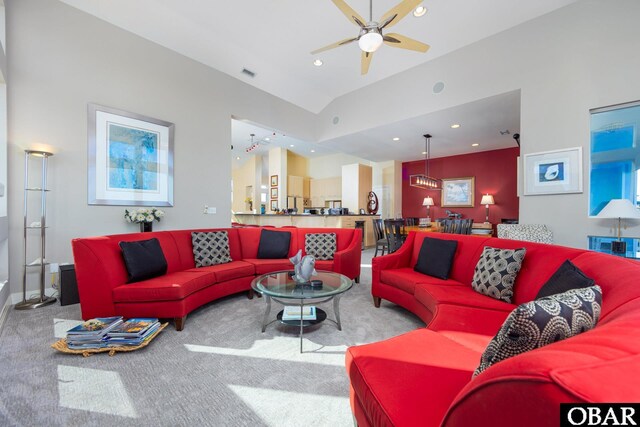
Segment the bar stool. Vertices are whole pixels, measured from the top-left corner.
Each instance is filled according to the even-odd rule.
[[[365,249],[364,239],[365,237],[365,221],[361,220],[357,221],[355,221],[355,228],[357,229],[361,229],[362,233],[361,251]]]

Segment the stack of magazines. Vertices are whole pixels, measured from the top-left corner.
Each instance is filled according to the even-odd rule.
[[[299,322],[301,315],[301,306],[285,306],[282,317],[282,321],[298,320]],[[315,306],[302,306],[302,320],[316,320],[316,310]]]
[[[157,318],[131,318],[108,332],[108,339],[107,346],[136,346],[141,344],[148,339],[159,329],[161,325]]]
[[[117,317],[97,318],[88,320],[77,326],[67,331],[67,344],[70,349],[89,349],[106,347],[108,340],[107,334],[115,328],[122,324],[123,320],[121,316],[115,316]]]

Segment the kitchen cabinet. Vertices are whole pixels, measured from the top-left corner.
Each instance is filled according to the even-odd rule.
[[[314,179],[310,179],[310,193],[311,203],[313,207],[327,207],[327,201],[332,200],[341,200],[342,192],[342,177],[330,177],[332,178]]]
[[[296,197],[303,197],[304,178],[300,176],[289,175],[287,183],[287,196]]]

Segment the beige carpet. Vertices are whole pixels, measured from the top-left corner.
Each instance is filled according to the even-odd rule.
[[[345,294],[341,301],[342,332],[328,322],[305,329],[304,354],[299,354],[298,329],[274,323],[262,334],[260,328],[264,305],[263,299],[248,300],[243,293],[211,303],[188,316],[184,332],[176,332],[171,324],[145,349],[112,357],[102,353],[86,358],[58,353],[48,346],[80,320],[79,305],[62,307],[58,304],[32,311],[11,311],[0,335],[0,425],[5,426],[319,426],[352,426],[348,381],[344,365],[344,353],[348,346],[382,340],[424,326],[418,318],[388,302],[378,309],[373,308],[370,292],[370,261],[373,250],[363,252],[362,281]],[[334,314],[330,303],[324,305],[330,317]],[[274,302],[273,317],[278,312]]]

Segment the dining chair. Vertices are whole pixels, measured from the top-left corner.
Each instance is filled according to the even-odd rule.
[[[403,230],[404,224],[404,219],[384,219],[385,233],[388,244],[388,253],[392,253],[401,247],[404,242]]]
[[[388,242],[385,235],[383,220],[381,219],[373,219],[373,223],[374,233],[376,241],[376,246],[375,250],[374,257],[378,256],[378,250],[381,250],[381,255],[385,255],[385,250],[389,252]]]

